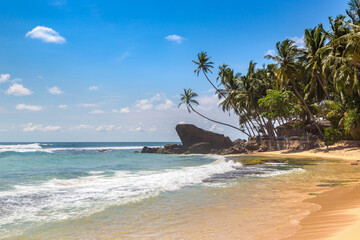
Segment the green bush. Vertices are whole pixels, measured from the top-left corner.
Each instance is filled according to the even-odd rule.
[[[335,129],[331,128],[326,128],[324,133],[325,139],[325,143],[327,146],[332,145],[338,141],[342,138],[342,136],[341,132]]]

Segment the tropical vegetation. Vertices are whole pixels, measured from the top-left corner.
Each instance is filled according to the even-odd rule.
[[[265,135],[271,138],[279,137],[275,127],[288,125],[298,129],[303,129],[309,126],[313,126],[319,138],[326,138],[332,141],[336,139],[347,139],[360,140],[360,0],[351,0],[346,11],[346,15],[340,15],[334,18],[329,18],[330,29],[324,29],[323,24],[304,30],[304,47],[297,46],[293,40],[289,39],[276,43],[276,49],[273,54],[264,56],[273,62],[258,69],[256,62],[250,61],[246,74],[236,73],[226,64],[220,65],[213,81],[211,77],[214,66],[206,52],[200,52],[193,62],[197,65],[194,73],[199,76],[201,72],[214,89],[216,94],[221,101],[219,106],[225,112],[231,113],[239,119],[239,126],[234,126],[210,119],[196,111],[193,105],[199,105],[196,100],[197,94],[190,89],[185,89],[181,97],[181,104],[186,104],[188,109],[211,121],[237,129],[250,137]],[[331,128],[323,129],[319,125],[320,120],[328,120],[331,124]]]

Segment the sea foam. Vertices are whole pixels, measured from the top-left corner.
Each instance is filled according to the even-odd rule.
[[[139,150],[143,148],[143,146],[122,146],[100,147],[72,147],[54,148],[48,147],[44,148],[41,146],[52,146],[49,144],[32,143],[30,144],[14,144],[0,145],[0,153],[3,152],[17,152],[21,153],[36,152],[42,152],[51,153],[65,151],[90,151],[107,150],[111,151],[112,150],[116,151],[121,150]],[[160,147],[158,146],[153,146],[156,147]]]
[[[140,171],[136,172],[126,171],[115,171],[113,176],[94,175],[94,172],[90,172],[91,176],[68,179],[53,179],[37,185],[15,185],[13,190],[0,192],[0,233],[10,226],[17,226],[23,229],[23,225],[30,221],[36,223],[46,222],[77,218],[101,211],[112,205],[120,205],[141,200],[147,198],[156,196],[163,192],[174,191],[184,187],[202,184],[204,180],[215,174],[220,174],[235,170],[241,164],[230,161],[226,162],[222,157],[208,156],[212,158],[219,158],[215,162],[201,166],[185,167],[174,169],[168,169],[160,171]]]

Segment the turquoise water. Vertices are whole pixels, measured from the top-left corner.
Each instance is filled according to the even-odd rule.
[[[0,143],[0,238],[6,238],[20,235],[31,230],[41,228],[45,224],[56,224],[60,222],[86,218],[96,214],[103,213],[116,206],[126,209],[129,204],[153,199],[157,208],[156,202],[161,194],[174,192],[178,195],[187,194],[189,188],[194,187],[200,190],[208,188],[218,188],[234,183],[234,178],[238,181],[255,179],[259,177],[270,177],[298,169],[285,165],[276,165],[243,167],[240,163],[236,163],[221,156],[207,155],[174,155],[140,154],[133,152],[139,150],[144,146],[160,146],[166,143]]]

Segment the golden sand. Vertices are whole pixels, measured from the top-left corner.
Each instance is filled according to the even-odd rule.
[[[304,202],[313,203],[319,205],[321,209],[311,213],[299,222],[300,228],[296,233],[285,239],[304,240],[322,239],[335,240],[356,240],[360,239],[360,184],[352,186],[345,186],[332,190],[323,193],[319,196],[305,200]],[[360,148],[356,147],[349,147],[343,144],[339,144],[332,147],[326,148],[327,147],[297,152],[287,150],[258,153],[254,155],[268,156],[305,158],[314,157],[333,159],[339,159],[347,161],[355,167],[359,167],[360,172],[360,163]]]

